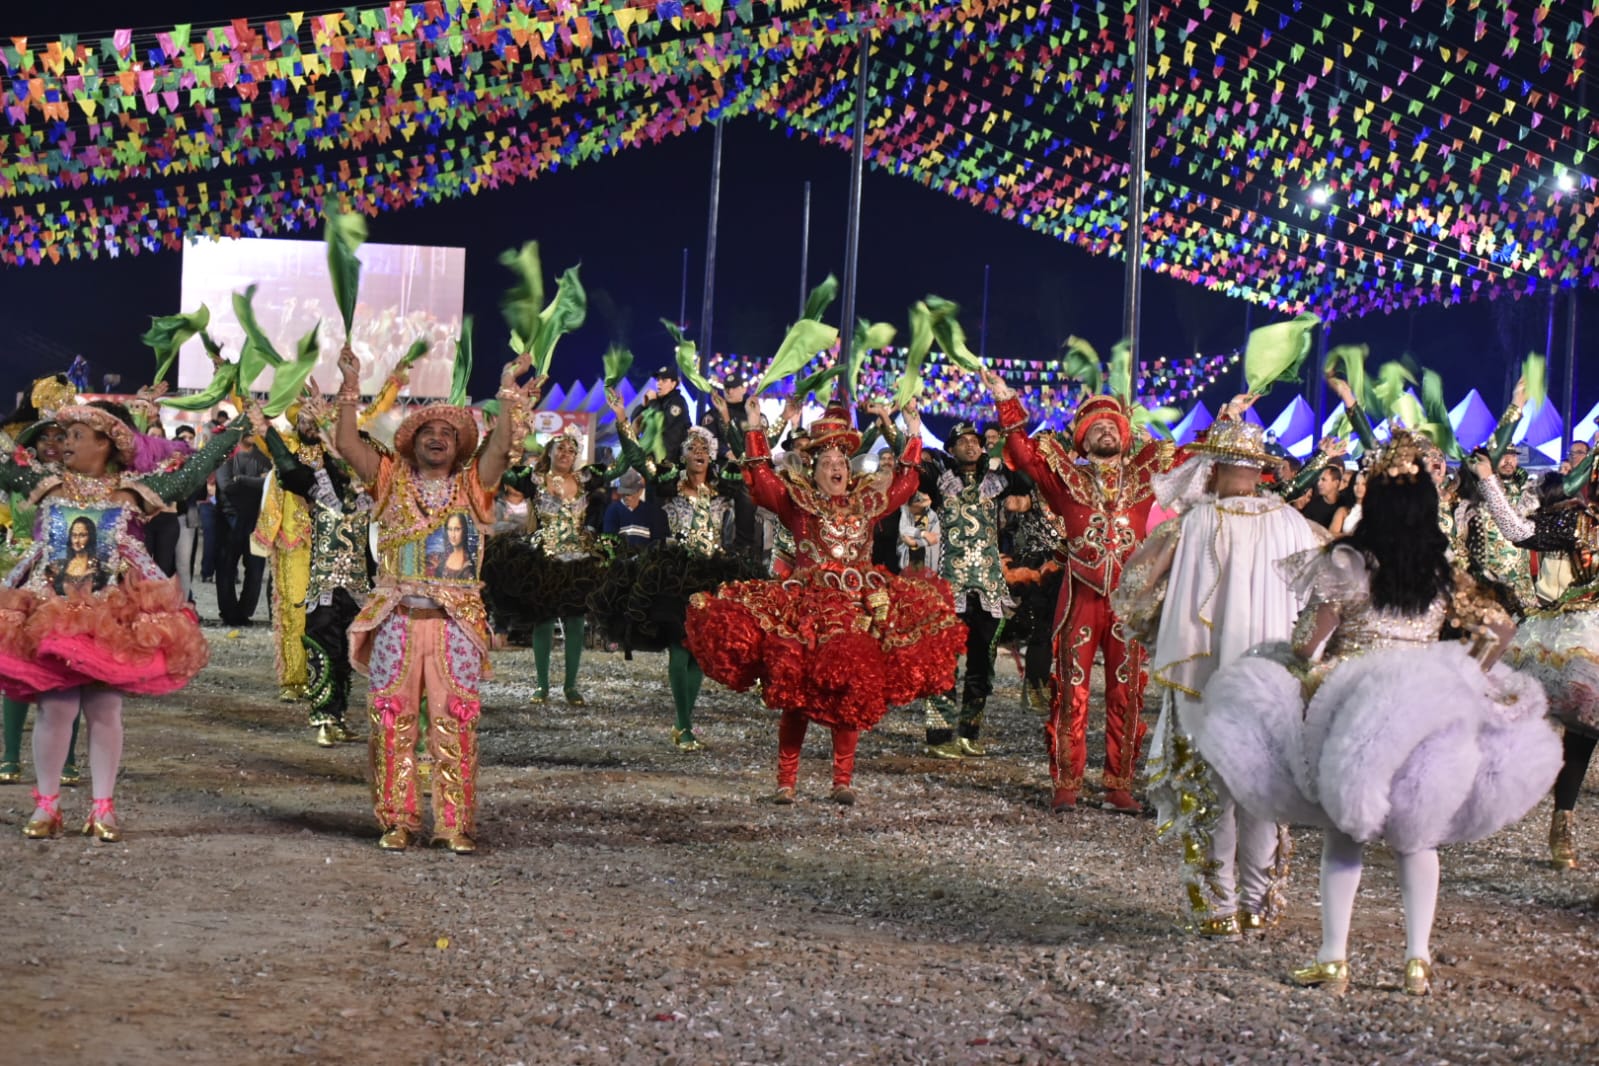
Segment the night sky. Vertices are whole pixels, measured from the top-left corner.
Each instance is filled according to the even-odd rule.
[[[590,300],[589,324],[558,348],[553,371],[558,381],[596,376],[605,345],[618,341],[634,350],[636,379],[670,359],[671,345],[657,320],[679,316],[685,247],[688,251],[687,321],[693,337],[700,315],[712,134],[707,130],[454,203],[381,215],[369,221],[370,239],[382,243],[458,245],[467,248],[466,305],[477,318],[475,394],[489,393],[507,334],[496,303],[511,277],[495,260],[502,250],[529,239],[539,240],[548,275],[579,261]],[[1050,358],[1068,334],[1082,335],[1106,353],[1120,332],[1124,268],[1119,260],[1096,258],[899,178],[868,170],[864,185],[858,313],[904,326],[907,305],[930,292],[958,301],[973,349],[979,340],[985,263],[991,268],[985,352],[992,357]],[[843,275],[848,153],[789,135],[751,116],[729,122],[725,142],[713,340],[716,350],[768,356],[799,309],[802,188],[812,182],[810,282],[831,271]],[[146,381],[152,356],[138,341],[150,315],[178,311],[180,255],[148,254],[0,272],[0,327],[8,338],[6,394],[33,376],[62,368],[81,351],[96,374],[122,373],[124,388]],[[1370,366],[1405,353],[1442,372],[1451,401],[1475,386],[1495,408],[1507,397],[1512,368],[1531,350],[1545,350],[1548,303],[1543,297],[1338,321],[1328,342],[1370,344]],[[1151,273],[1145,275],[1142,358],[1213,353],[1241,346],[1248,324],[1262,325],[1278,316]],[[0,37],[99,31],[126,24],[128,4],[98,12],[99,4],[7,9],[0,17]],[[137,29],[263,13],[262,3],[143,0]],[[1579,349],[1579,413],[1599,399],[1599,365],[1590,342]],[[1561,395],[1566,312],[1562,299],[1550,372],[1551,396]],[[1579,338],[1599,335],[1599,298],[1590,290],[1582,294]],[[1228,381],[1204,396],[1213,408],[1234,390]],[[1282,388],[1261,405],[1270,416],[1289,399]]]

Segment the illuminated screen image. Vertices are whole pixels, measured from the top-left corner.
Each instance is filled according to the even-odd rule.
[[[325,245],[321,242],[266,239],[207,240],[184,247],[181,307],[191,311],[203,303],[210,309],[210,334],[223,347],[224,357],[236,361],[245,336],[233,312],[232,295],[256,283],[254,308],[257,321],[281,356],[293,358],[299,339],[320,320],[318,365],[312,376],[325,393],[336,391],[339,380],[337,360],[344,332],[328,273]],[[416,337],[430,341],[429,352],[412,365],[405,395],[421,398],[447,397],[451,389],[455,348],[463,314],[465,248],[367,244],[357,252],[362,264],[359,296],[352,331],[352,344],[363,365],[362,393],[374,394]],[[183,346],[179,361],[179,388],[202,389],[210,382],[213,368],[198,337]],[[251,384],[255,391],[266,391],[272,378],[270,369]]]

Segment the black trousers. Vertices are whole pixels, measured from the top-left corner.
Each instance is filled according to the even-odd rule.
[[[1025,681],[1048,685],[1054,666],[1053,640],[1054,610],[1059,598],[1064,571],[1056,571],[1037,584],[1029,585],[1023,595],[1023,609],[1030,611],[1031,625],[1025,650]]]
[[[172,512],[162,512],[153,516],[145,523],[144,534],[147,548],[155,564],[170,578],[177,574],[177,546],[180,530],[180,521],[177,514]]]
[[[228,532],[221,539],[215,580],[219,615],[225,624],[234,626],[247,625],[257,609],[261,596],[267,558],[251,554],[248,544],[258,516],[253,510],[248,514],[239,510],[228,521]],[[242,589],[239,582],[242,563]]]

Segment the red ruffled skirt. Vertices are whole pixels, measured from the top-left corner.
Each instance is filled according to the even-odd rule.
[[[147,581],[130,572],[121,583],[92,596],[41,595],[25,589],[0,588],[0,691],[15,699],[31,702],[42,692],[98,683],[133,694],[162,695],[184,687],[206,664],[210,655],[195,613],[186,602],[176,580]]]
[[[955,616],[951,591],[945,581],[926,575],[898,576],[880,567],[817,566],[798,570],[789,579],[733,582],[692,598],[685,620],[686,645],[708,677],[741,692],[760,682],[764,703],[775,709],[794,709],[825,725],[871,729],[890,707],[945,692],[954,685],[958,657],[965,651],[966,628]]]

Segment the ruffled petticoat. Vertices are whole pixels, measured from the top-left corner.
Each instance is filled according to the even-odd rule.
[[[42,595],[25,589],[0,588],[0,689],[14,699],[31,701],[43,692],[98,683],[136,695],[162,695],[184,687],[208,662],[209,650],[194,612],[186,602],[176,579],[146,580],[129,571],[120,583],[91,596]]]
[[[883,568],[825,565],[801,569],[786,580],[744,581],[723,585],[716,593],[695,595],[686,616],[686,644],[708,677],[741,692],[760,682],[764,702],[773,709],[794,709],[825,725],[871,729],[890,707],[945,692],[954,685],[957,660],[965,648],[966,630],[955,615],[949,585],[935,577],[895,575]]]
[[[610,562],[595,593],[589,597],[588,609],[610,639],[620,643],[626,651],[658,652],[685,640],[685,617],[692,596],[713,591],[727,582],[763,579],[764,568],[743,552],[726,552],[708,556],[691,552],[677,542],[671,541],[619,556]]]
[[[1462,644],[1437,644],[1368,652],[1334,668],[1306,706],[1299,677],[1287,668],[1284,645],[1263,645],[1216,673],[1205,689],[1205,709],[1194,738],[1201,753],[1239,803],[1258,816],[1272,820],[1334,826],[1358,842],[1383,838],[1400,853],[1478,840],[1523,817],[1549,789],[1561,763],[1561,747],[1539,682],[1500,663],[1486,675]]]
[[[606,561],[599,555],[583,554],[567,559],[552,556],[526,534],[506,534],[488,538],[481,570],[484,599],[498,630],[522,634],[545,622],[586,614],[588,600],[601,582]]]
[[[1592,597],[1567,605],[1562,610],[1530,613],[1520,625],[1515,640],[1505,656],[1508,662],[1540,681],[1547,692],[1551,715],[1568,727],[1592,736],[1599,736],[1599,592]]]

